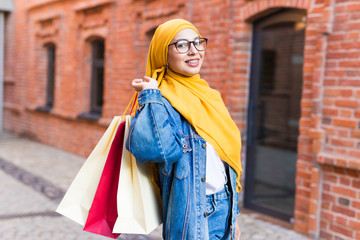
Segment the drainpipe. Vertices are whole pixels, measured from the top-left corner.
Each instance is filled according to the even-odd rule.
[[[5,48],[4,50],[5,43],[4,45],[5,37],[5,11],[11,11],[13,8],[13,0],[2,0],[0,4],[0,134],[3,130],[3,113],[4,103],[3,105],[4,99],[4,54]]]

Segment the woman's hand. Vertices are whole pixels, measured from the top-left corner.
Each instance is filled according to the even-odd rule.
[[[132,81],[132,85],[136,91],[140,92],[141,91],[145,89],[156,89],[158,88],[158,84],[156,80],[146,76],[141,79],[135,79]]]

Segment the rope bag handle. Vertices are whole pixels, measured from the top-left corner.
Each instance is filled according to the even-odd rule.
[[[135,115],[136,111],[138,108],[138,92],[135,92],[130,101],[128,105],[123,114],[123,116],[125,116],[130,106],[131,106],[129,115]]]

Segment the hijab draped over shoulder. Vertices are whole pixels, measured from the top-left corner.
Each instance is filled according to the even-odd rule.
[[[162,94],[181,115],[194,127],[198,134],[213,146],[221,159],[226,162],[234,169],[237,174],[238,191],[241,191],[240,176],[242,170],[240,158],[241,146],[241,139],[239,129],[231,118],[219,92],[209,87],[208,83],[203,79],[201,79],[199,74],[189,77],[184,76],[167,69],[168,55],[168,46],[176,34],[185,29],[192,29],[197,32],[200,37],[200,34],[194,25],[185,20],[179,19],[174,19],[160,25],[155,32],[150,45],[147,62],[146,75],[157,80]]]

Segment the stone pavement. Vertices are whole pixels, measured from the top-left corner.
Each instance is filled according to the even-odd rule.
[[[64,193],[67,189],[85,160],[84,158],[26,139],[18,137],[8,133],[0,133],[0,236],[0,240],[86,240],[93,240],[110,239],[82,231],[82,226],[54,212]],[[279,225],[259,219],[258,214],[247,211],[239,216],[239,222],[242,233],[242,240],[264,239],[269,240],[277,239],[284,240],[306,240],[307,238]],[[117,239],[128,240],[150,240],[161,239],[161,226],[148,236],[140,235],[122,235]]]

